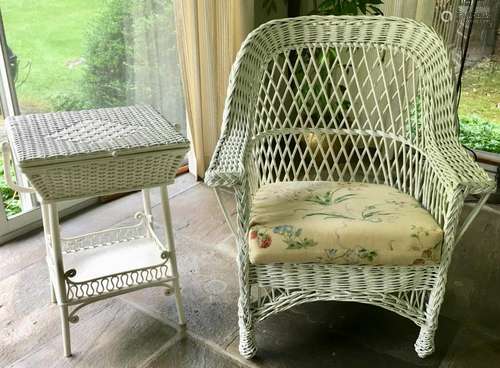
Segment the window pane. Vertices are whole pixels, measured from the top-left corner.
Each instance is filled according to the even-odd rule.
[[[463,144],[471,148],[491,152],[500,153],[500,39],[498,35],[500,24],[500,3],[495,0],[479,0],[478,2],[471,35],[465,69],[462,81],[462,93],[459,108],[459,115],[461,124],[461,140]],[[462,1],[460,7],[460,16],[465,17],[469,1]]]

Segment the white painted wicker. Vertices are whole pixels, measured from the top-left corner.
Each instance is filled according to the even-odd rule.
[[[63,200],[134,190],[172,183],[176,172],[189,147],[189,143],[175,128],[150,106],[130,106],[124,107],[68,112],[60,112],[9,117],[6,121],[7,132],[12,148],[14,159],[40,196],[46,201]]]
[[[89,304],[107,298],[148,287],[164,287],[167,293],[175,295],[179,323],[184,326],[185,320],[181,298],[168,196],[167,185],[173,182],[177,170],[189,147],[189,142],[152,108],[147,105],[115,108],[18,116],[7,119],[7,131],[10,143],[5,142],[2,146],[5,174],[10,172],[10,146],[14,154],[14,159],[32,184],[33,188],[22,187],[13,182],[8,174],[5,178],[9,186],[21,192],[36,192],[40,202],[45,235],[48,268],[50,274],[52,301],[57,302],[60,311],[64,352],[65,356],[71,356],[70,323],[78,322],[78,311]],[[136,215],[140,222],[136,225],[110,229],[66,239],[61,237],[57,201],[127,191],[142,188],[144,212]],[[166,242],[161,242],[154,231],[150,193],[148,187],[159,186]]]
[[[142,213],[137,213],[136,217],[141,221],[136,225],[110,229],[71,238],[61,238],[63,259],[65,267],[64,278],[66,286],[66,298],[68,305],[77,305],[81,303],[100,299],[121,293],[125,290],[128,292],[145,287],[160,286],[165,287],[168,293],[173,291],[172,282],[175,278],[169,273],[168,261],[170,256],[164,245],[157,237],[151,225],[151,220]],[[76,308],[69,316],[75,316]],[[51,272],[55,273],[57,271],[52,267]],[[102,255],[103,248],[107,251]]]
[[[447,273],[453,249],[495,185],[485,172],[472,160],[458,142],[451,70],[443,43],[435,33],[426,26],[410,20],[386,17],[325,17],[312,16],[272,21],[253,31],[242,45],[231,72],[224,114],[223,131],[205,178],[207,184],[214,187],[227,186],[234,187],[238,214],[235,230],[239,249],[238,259],[240,284],[239,317],[241,355],[250,358],[255,354],[254,323],[300,303],[321,300],[353,301],[381,306],[410,319],[420,327],[420,333],[414,348],[421,358],[433,352],[439,312],[443,300]],[[266,183],[296,180],[362,181],[389,185],[414,197],[429,211],[444,230],[444,242],[440,264],[431,266],[362,266],[315,264],[282,264],[254,265],[249,262],[247,237],[250,208],[255,191]],[[482,200],[462,225],[458,223],[465,196],[472,193],[482,195]]]

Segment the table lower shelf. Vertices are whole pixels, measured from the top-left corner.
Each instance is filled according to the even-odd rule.
[[[164,286],[171,289],[171,283],[174,279],[170,274],[168,265],[169,253],[153,231],[150,218],[140,212],[136,217],[140,220],[138,224],[119,228],[111,229],[67,239],[62,239],[64,270],[64,280],[66,288],[66,297],[68,304],[74,304],[122,293],[130,289],[137,289],[150,286]]]
[[[143,238],[121,242],[118,244],[89,249],[77,252],[64,254],[63,258],[66,270],[76,269],[76,274],[70,278],[72,282],[79,283],[94,279],[103,278],[111,274],[116,274],[125,273],[131,270],[147,268],[165,261],[161,257],[162,252],[157,246],[155,241],[150,238]]]

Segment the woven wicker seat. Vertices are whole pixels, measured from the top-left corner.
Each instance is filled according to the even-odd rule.
[[[411,20],[385,17],[320,17],[314,16],[272,21],[253,31],[242,45],[231,72],[224,115],[223,130],[205,178],[207,184],[216,188],[221,186],[234,187],[238,213],[237,225],[233,227],[237,237],[240,286],[239,313],[240,353],[249,359],[256,353],[254,326],[257,321],[301,303],[322,300],[355,301],[380,306],[412,320],[421,330],[414,347],[421,358],[433,352],[439,312],[444,296],[447,272],[454,247],[496,185],[471,159],[458,141],[452,76],[446,51],[439,36],[427,27]],[[259,236],[250,232],[252,204],[260,188],[274,183],[295,181],[350,182],[369,183],[388,186],[414,199],[430,215],[443,232],[442,251],[435,264],[396,265],[361,265],[308,262],[255,264],[250,262],[249,241]],[[465,197],[471,193],[481,195],[479,203],[462,224],[459,220]],[[290,228],[281,227],[275,232],[279,235],[291,234]]]

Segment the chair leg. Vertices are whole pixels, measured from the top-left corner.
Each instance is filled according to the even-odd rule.
[[[417,354],[420,358],[424,358],[428,356],[434,352],[435,348],[434,339],[436,330],[430,328],[426,326],[421,327],[419,335],[415,344],[415,350]]]
[[[251,288],[249,284],[248,273],[248,263],[245,256],[240,253],[239,262],[240,290],[238,305],[239,327],[239,333],[240,337],[239,344],[239,350],[241,355],[246,359],[250,359],[255,356],[257,349],[256,350],[255,336],[253,322],[253,318],[250,307],[251,303]]]
[[[434,352],[435,348],[434,338],[438,325],[439,312],[444,299],[444,295],[446,282],[446,268],[443,268],[436,284],[430,294],[425,313],[426,315],[426,323],[421,327],[419,335],[414,345],[417,355],[421,358],[425,358]]]
[[[252,322],[252,318],[248,309],[246,311],[242,311],[242,304],[240,301],[239,326],[239,351],[242,356],[247,359],[252,359],[255,355],[257,350],[255,340],[255,335]],[[240,295],[240,300],[246,296]]]
[[[255,356],[256,352],[256,348],[254,336],[254,333],[252,329],[248,329],[240,326],[240,336],[239,351],[242,356],[247,359],[251,359]]]

